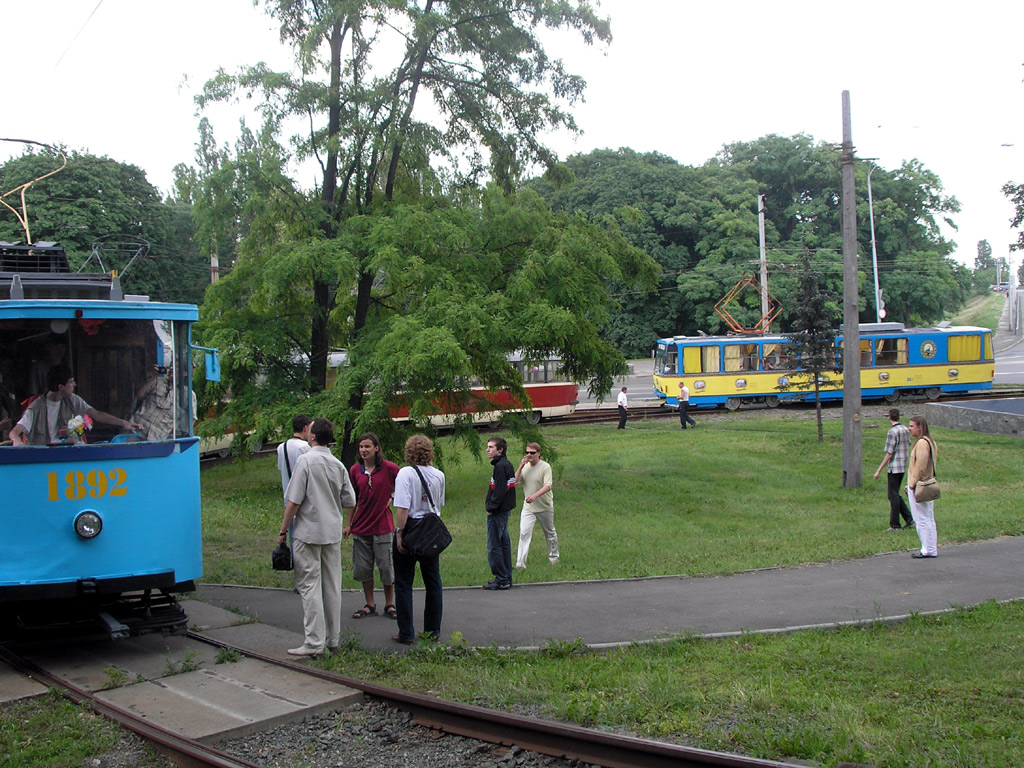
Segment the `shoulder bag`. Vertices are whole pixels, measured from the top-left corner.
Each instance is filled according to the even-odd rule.
[[[937,481],[936,474],[934,456],[932,455],[931,442],[927,438],[923,438],[927,441],[932,467],[932,477],[925,480],[919,480],[916,485],[914,491],[916,500],[922,502],[930,502],[939,499],[941,495],[940,487]]]
[[[430,557],[438,555],[452,543],[452,536],[438,514],[432,513],[419,518],[409,518],[403,531],[402,542],[403,548],[415,556],[424,557]],[[413,467],[420,479],[426,496],[432,509],[437,509],[434,503],[428,487],[418,466]]]

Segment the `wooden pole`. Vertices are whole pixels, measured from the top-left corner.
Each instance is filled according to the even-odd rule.
[[[841,206],[842,210],[843,270],[843,306],[844,312],[843,335],[844,339],[843,406],[843,488],[861,487],[863,473],[860,372],[859,297],[857,274],[856,206],[854,168],[854,154],[849,91],[842,91],[843,138],[841,158],[842,180]]]

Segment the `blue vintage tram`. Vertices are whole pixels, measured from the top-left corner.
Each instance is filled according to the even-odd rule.
[[[117,275],[72,273],[63,250],[50,242],[27,246],[0,243],[0,398],[6,414],[16,423],[33,396],[44,395],[39,384],[55,363],[71,367],[80,395],[94,409],[144,426],[133,434],[95,422],[89,431],[58,424],[58,439],[25,446],[11,445],[9,422],[0,433],[0,522],[0,629],[99,621],[114,636],[154,629],[183,630],[186,620],[173,594],[194,589],[193,580],[202,576],[198,438],[193,435],[190,326],[199,317],[196,306],[151,302],[142,296],[123,296]],[[144,382],[155,377],[145,397],[141,396]]]

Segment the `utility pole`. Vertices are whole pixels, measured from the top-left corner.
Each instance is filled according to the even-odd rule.
[[[855,178],[854,173],[854,154],[849,91],[842,91],[842,104],[843,140],[841,154],[842,183],[841,195],[843,258],[844,357],[843,372],[843,488],[856,488],[861,486],[863,473],[861,407],[859,320],[858,301]]]
[[[760,278],[762,318],[767,318],[769,314],[768,275],[767,269],[765,235],[765,219],[764,196],[758,194],[758,209],[759,231],[760,255]],[[770,323],[765,326],[764,331],[765,335],[770,332]]]

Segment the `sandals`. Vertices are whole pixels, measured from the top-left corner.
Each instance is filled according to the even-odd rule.
[[[359,619],[371,616],[376,616],[377,612],[375,606],[371,606],[367,603],[366,605],[352,614],[352,618]]]
[[[393,620],[397,620],[397,613],[395,605],[386,605],[383,612],[384,616]]]

